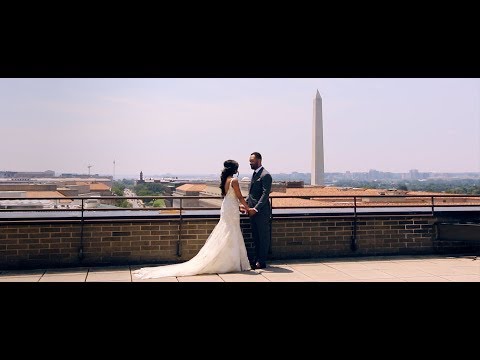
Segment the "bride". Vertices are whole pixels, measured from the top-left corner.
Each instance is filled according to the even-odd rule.
[[[224,163],[224,168],[221,174],[221,182],[220,187],[224,198],[222,202],[219,221],[197,255],[188,261],[177,264],[142,268],[133,272],[134,277],[141,279],[155,278],[173,276],[186,276],[202,274],[224,273],[251,270],[243,237],[240,227],[240,223],[239,202],[243,205],[248,213],[249,208],[241,193],[238,181],[233,175],[238,174],[239,163],[234,160],[226,160]]]

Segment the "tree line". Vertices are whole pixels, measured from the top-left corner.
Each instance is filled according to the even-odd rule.
[[[480,180],[476,179],[431,179],[423,181],[415,180],[403,180],[399,181],[383,180],[374,181],[352,180],[338,180],[335,184],[335,186],[344,187],[354,187],[376,189],[386,189],[393,188],[401,190],[414,191],[441,192],[455,194],[480,195]]]

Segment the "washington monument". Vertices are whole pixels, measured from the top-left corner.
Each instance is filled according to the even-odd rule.
[[[324,185],[324,160],[323,137],[322,103],[322,99],[317,88],[316,96],[313,102],[313,109],[312,146],[312,162],[311,181],[311,185]]]

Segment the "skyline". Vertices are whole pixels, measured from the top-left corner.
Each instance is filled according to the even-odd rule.
[[[258,151],[263,155],[263,165],[272,173],[311,172],[312,101],[318,90],[322,98],[325,172],[367,172],[371,169],[387,172],[408,173],[412,168],[424,172],[480,172],[480,79],[420,79],[329,78],[323,79],[227,79],[203,78],[101,79],[64,78],[42,79],[5,79],[0,79],[0,118],[2,133],[0,171],[36,171],[53,170],[57,173],[88,173],[87,165],[92,165],[91,174],[112,175],[114,160],[116,176],[140,174],[211,174],[220,173],[224,159],[236,159],[240,164],[239,173],[250,173],[248,159],[251,152]]]

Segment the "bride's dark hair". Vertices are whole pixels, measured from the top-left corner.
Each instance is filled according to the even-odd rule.
[[[225,189],[226,179],[230,176],[232,176],[237,172],[239,165],[235,160],[227,160],[223,163],[224,167],[221,174],[221,183],[219,187],[220,187],[222,193],[222,197],[226,195]]]

